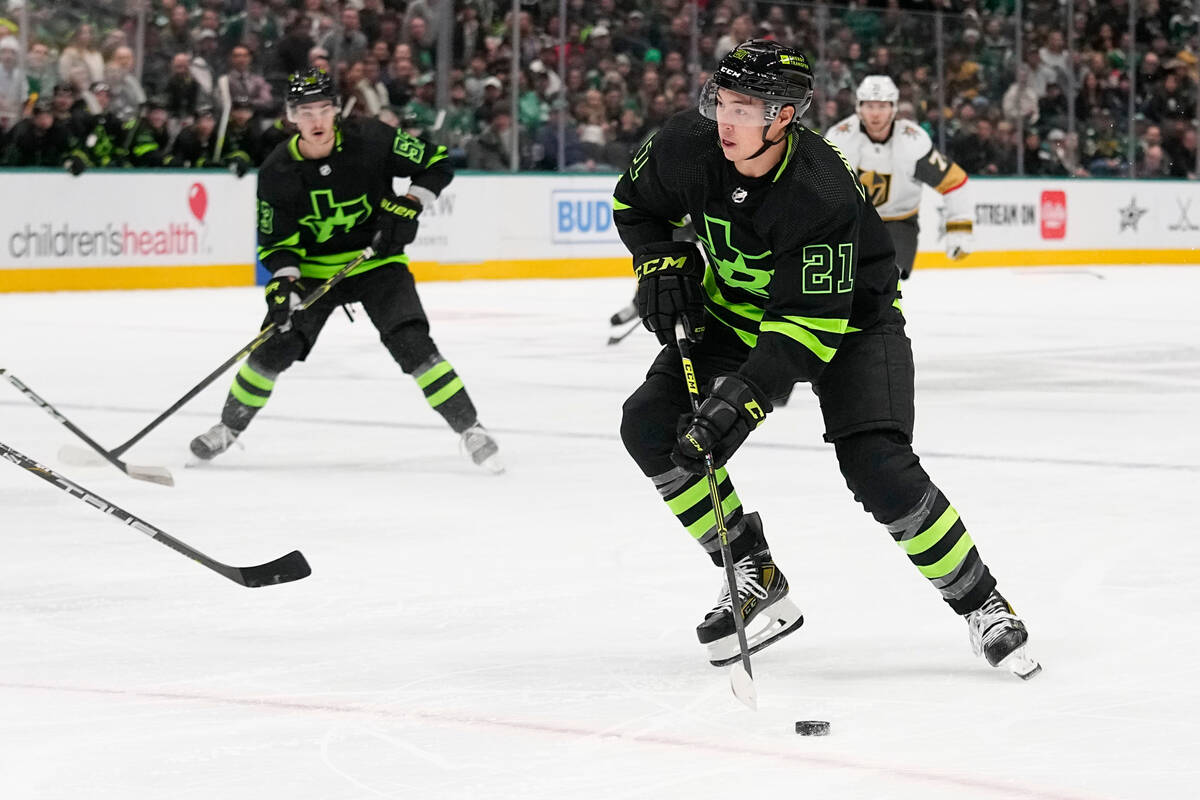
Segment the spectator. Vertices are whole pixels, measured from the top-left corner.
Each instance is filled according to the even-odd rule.
[[[283,76],[299,73],[310,65],[309,53],[316,44],[309,34],[307,21],[302,15],[294,19],[287,27],[284,35],[273,49],[273,57],[276,65],[273,71]]]
[[[169,77],[166,82],[162,97],[170,122],[172,133],[176,133],[183,124],[191,124],[198,106],[205,97],[191,70],[191,57],[186,53],[177,53],[172,58]]]
[[[417,77],[413,62],[402,55],[397,55],[392,63],[389,77],[384,80],[388,93],[390,104],[399,108],[407,104],[413,95],[414,83]],[[499,84],[499,80],[490,76],[484,82],[491,80]]]
[[[627,14],[623,25],[619,33],[613,38],[613,52],[627,54],[633,59],[641,61],[651,45],[645,26],[644,12],[635,9]]]
[[[1152,145],[1145,150],[1135,167],[1134,172],[1135,177],[1146,179],[1158,179],[1171,177],[1170,172],[1170,166],[1162,147],[1158,145]]]
[[[49,47],[44,42],[32,40],[27,51],[25,67],[29,93],[41,96],[49,95],[58,80],[58,76],[54,61],[50,58]]]
[[[987,118],[979,118],[974,123],[973,130],[960,132],[951,143],[952,158],[969,174],[998,174],[999,168],[997,164],[998,156],[992,123]]]
[[[1195,126],[1182,120],[1175,120],[1172,124],[1171,133],[1163,144],[1169,160],[1171,177],[1196,179],[1197,155],[1197,132]]]
[[[1060,86],[1070,86],[1070,78],[1073,71],[1069,55],[1065,47],[1065,38],[1062,31],[1056,29],[1050,31],[1047,35],[1046,42],[1038,51],[1041,64],[1053,72],[1052,77],[1048,76],[1047,83],[1052,82],[1056,83]]]
[[[20,49],[19,41],[14,36],[4,36],[0,41],[0,132],[10,130],[22,116],[24,112],[24,106],[29,94],[28,79],[18,65]],[[33,135],[27,131],[27,137]]]
[[[1072,177],[1089,177],[1088,173],[1081,163],[1080,156],[1078,134],[1074,133],[1068,134],[1056,129],[1047,134],[1056,166],[1054,174],[1060,174]]]
[[[1036,130],[1030,130],[1025,132],[1023,162],[1024,174],[1031,176],[1046,176],[1056,174],[1057,166],[1054,156],[1041,146],[1041,138]]]
[[[91,84],[104,78],[104,60],[100,52],[94,46],[94,32],[91,24],[81,24],[59,58],[58,72],[61,78],[70,78],[73,68],[81,66],[87,70],[82,77],[82,85],[76,83],[76,88],[81,91]]]
[[[1038,122],[1039,102],[1038,95],[1030,83],[1031,75],[1028,65],[1021,65],[1017,71],[1017,78],[1004,94],[1002,101],[1002,107],[1005,118],[1014,121],[1021,121],[1024,127],[1031,127]]]
[[[1045,96],[1038,101],[1038,130],[1043,131],[1053,128],[1063,128],[1067,127],[1068,108],[1067,99],[1057,81],[1047,84]]]
[[[414,65],[419,71],[424,72],[435,68],[433,51],[430,43],[432,40],[428,34],[427,24],[423,16],[415,16],[409,19],[401,42],[408,45]]]
[[[1172,118],[1195,119],[1196,101],[1181,84],[1175,72],[1169,72],[1164,77],[1161,87],[1155,90],[1144,108],[1145,116],[1149,119],[1160,123]]]
[[[503,91],[503,84],[500,79],[495,76],[491,76],[483,82],[484,94],[482,101],[476,111],[476,117],[481,126],[488,124],[495,115],[503,109],[507,114],[505,99],[502,95]]]
[[[362,90],[368,109],[374,109],[370,112],[370,116],[376,116],[383,107],[390,104],[390,99],[387,87],[384,82],[380,62],[369,54],[361,63],[363,69]]]
[[[105,82],[111,87],[112,95],[111,111],[123,120],[133,118],[146,100],[146,95],[140,82],[134,74],[134,53],[128,46],[119,46],[114,50],[105,70]]]
[[[372,104],[367,91],[368,87],[364,85],[364,75],[363,62],[359,60],[351,63],[337,75],[337,84],[340,101],[341,112],[344,117],[374,117],[380,109]]]
[[[468,149],[468,168],[477,170],[496,171],[510,170],[513,139],[516,133],[512,126],[510,114],[503,110],[497,110],[479,135],[473,139]],[[549,125],[543,131],[549,130]]]
[[[212,98],[214,94],[219,73],[218,60],[218,42],[217,35],[209,30],[203,30],[195,34],[196,50],[191,62],[191,70],[205,97]]]
[[[349,64],[359,61],[366,55],[368,44],[367,36],[361,31],[359,12],[354,8],[346,6],[341,13],[341,23],[339,29],[332,32],[321,41],[321,46],[328,52],[333,63],[342,63]]]
[[[78,97],[72,84],[61,82],[54,86],[51,98],[52,111],[56,119],[64,122],[70,127],[72,116],[79,111],[85,112],[89,111],[86,103]]]
[[[205,105],[198,108],[195,122],[181,131],[171,147],[171,162],[177,166],[198,168],[213,165],[216,140],[216,122],[212,106]]]
[[[230,97],[241,97],[248,98],[256,114],[267,116],[275,114],[279,109],[279,105],[274,99],[271,88],[264,77],[252,71],[252,52],[246,45],[238,44],[231,49],[229,58],[230,68],[225,77]]]

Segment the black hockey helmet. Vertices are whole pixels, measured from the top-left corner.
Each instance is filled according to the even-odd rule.
[[[328,101],[337,105],[338,97],[332,77],[323,69],[313,67],[301,72],[292,74],[289,78],[287,93],[287,106],[292,107],[311,102]]]
[[[764,100],[766,104],[760,124],[769,125],[786,105],[793,105],[796,121],[808,110],[813,97],[815,80],[807,58],[798,50],[775,41],[756,39],[744,42],[722,58],[716,70],[703,89],[700,102],[700,111],[704,116],[715,119],[716,89],[721,88]]]

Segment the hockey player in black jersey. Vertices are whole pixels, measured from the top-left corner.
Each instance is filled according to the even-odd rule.
[[[267,401],[281,372],[308,355],[331,312],[344,303],[361,303],[383,343],[404,372],[412,376],[428,402],[460,436],[462,447],[475,463],[495,473],[503,470],[495,440],[479,423],[476,410],[455,370],[439,353],[416,290],[405,249],[415,239],[421,207],[433,202],[452,178],[445,149],[370,119],[340,120],[333,80],[323,70],[311,69],[289,80],[288,116],[300,131],[269,154],[258,173],[258,256],[273,276],[266,286],[267,323],[275,322],[281,330],[250,355],[237,373],[218,424],[191,442],[191,450],[199,459],[212,459],[233,443]],[[376,253],[308,309],[292,314],[302,297],[353,259],[370,244]],[[413,179],[406,195],[396,196],[392,190],[393,176]]]
[[[685,528],[720,566],[714,505],[707,487],[705,454],[712,454],[737,578],[733,604],[729,586],[696,630],[713,664],[724,665],[738,659],[733,609],[745,619],[752,652],[799,628],[803,618],[788,596],[788,581],[774,563],[758,513],[745,513],[724,465],[750,433],[770,417],[773,403],[797,382],[809,382],[820,401],[827,441],[833,444],[843,476],[856,499],[874,516],[953,610],[966,618],[974,651],[1028,679],[1041,668],[1025,652],[1028,630],[1002,596],[957,512],[924,471],[911,447],[914,419],[914,365],[899,302],[899,278],[892,242],[856,177],[836,147],[797,122],[812,100],[813,75],[803,54],[772,41],[746,41],[723,59],[701,94],[700,111],[679,113],[641,147],[614,191],[614,220],[633,257],[639,314],[664,345],[642,385],[624,403],[621,433],[625,446]],[[698,414],[692,414],[673,328],[679,319],[694,343],[692,360],[705,396]],[[696,245],[672,240],[672,230],[689,214],[708,257],[707,268]]]

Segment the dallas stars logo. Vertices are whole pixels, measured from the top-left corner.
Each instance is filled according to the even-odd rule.
[[[1128,207],[1119,207],[1120,221],[1119,232],[1123,231],[1130,227],[1136,233],[1138,229],[1138,224],[1142,216],[1148,212],[1148,208],[1141,208],[1136,205],[1136,200],[1135,196],[1131,196],[1131,201]]]
[[[323,243],[329,240],[339,227],[344,234],[371,215],[372,210],[365,194],[344,203],[335,203],[332,190],[319,190],[309,193],[314,214],[300,218],[299,223],[307,227],[312,231],[317,243]]]
[[[705,230],[708,234],[707,238],[697,227],[697,236],[704,244],[710,256],[710,263],[723,282],[730,287],[739,288],[760,296],[767,296],[766,288],[774,274],[772,254],[770,249],[756,255],[742,252],[733,245],[731,238],[731,222],[705,214]],[[759,264],[772,267],[768,269],[756,268]]]

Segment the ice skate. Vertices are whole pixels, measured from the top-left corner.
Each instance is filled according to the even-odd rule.
[[[1028,633],[1024,623],[1015,613],[1011,606],[994,588],[980,608],[966,615],[972,648],[975,655],[983,655],[992,667],[1004,666],[1023,680],[1029,680],[1041,671],[1041,665],[1026,653]]]
[[[235,431],[222,423],[218,423],[204,433],[194,438],[190,444],[190,451],[199,459],[207,461],[224,452],[236,442],[239,432]]]
[[[460,447],[471,459],[475,464],[494,474],[501,474],[506,470],[499,456],[497,442],[481,424],[477,423],[464,430],[461,434]]]
[[[767,547],[740,559],[734,566],[740,610],[742,614],[750,653],[758,652],[800,627],[804,621],[801,612],[787,596],[789,589],[786,578],[774,563]],[[740,659],[740,653],[728,584],[724,582],[718,602],[697,628],[698,641],[707,646],[710,663],[721,668]],[[760,625],[752,625],[754,619],[760,619]]]

